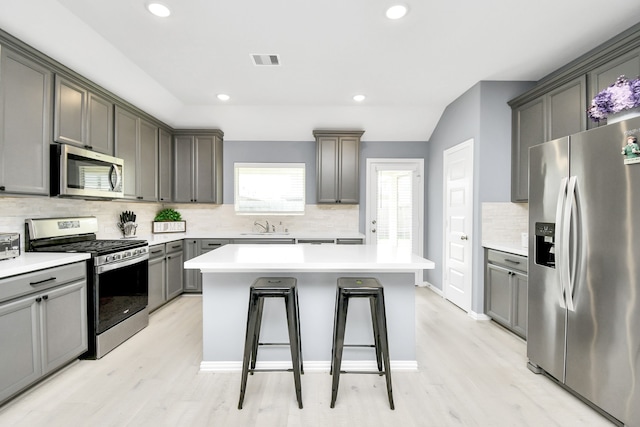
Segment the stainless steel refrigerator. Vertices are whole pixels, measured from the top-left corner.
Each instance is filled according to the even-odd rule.
[[[625,149],[630,135],[640,137],[640,118],[634,118],[542,144],[530,149],[528,326],[527,337],[527,354],[531,370],[542,370],[573,391],[626,425],[640,426],[640,158]]]

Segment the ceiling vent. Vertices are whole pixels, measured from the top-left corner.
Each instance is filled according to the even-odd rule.
[[[251,54],[251,57],[255,66],[277,66],[281,65],[279,55],[275,54]]]

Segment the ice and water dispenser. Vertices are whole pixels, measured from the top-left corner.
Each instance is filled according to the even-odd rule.
[[[546,266],[551,268],[555,268],[555,223],[547,223],[537,222],[535,225],[535,264]]]

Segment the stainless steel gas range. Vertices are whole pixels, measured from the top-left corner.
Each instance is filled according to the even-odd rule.
[[[97,217],[67,217],[57,218],[27,219],[25,226],[25,245],[27,251],[40,252],[83,252],[92,255],[87,264],[88,295],[87,302],[89,345],[88,351],[80,358],[95,359],[100,358],[139,331],[148,325],[148,243],[143,240],[103,240],[95,238],[98,230]]]

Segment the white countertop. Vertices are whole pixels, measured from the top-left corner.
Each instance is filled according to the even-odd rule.
[[[187,261],[183,266],[188,269],[200,269],[203,273],[212,272],[279,271],[369,271],[373,272],[392,271],[412,271],[436,268],[434,262],[413,254],[408,251],[400,251],[395,248],[386,248],[375,245],[322,245],[230,244]]]
[[[523,256],[528,257],[528,248],[525,248],[520,245],[515,243],[493,242],[483,242],[482,246],[489,249],[492,249],[514,254]]]
[[[73,263],[86,260],[90,258],[90,254],[84,253],[45,253],[25,252],[18,257],[0,261],[0,278],[4,278],[17,275]]]

